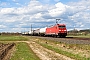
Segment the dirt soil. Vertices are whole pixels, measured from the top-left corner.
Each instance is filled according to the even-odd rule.
[[[7,54],[4,58],[3,60],[10,60],[11,56],[12,56],[14,51],[15,51],[15,45],[13,48],[9,50]]]
[[[42,60],[75,60],[68,57],[55,52],[47,49],[43,47],[39,44],[34,41],[36,40],[29,40],[31,41],[27,41],[27,42],[32,50],[34,51],[34,54],[35,52],[37,56]]]

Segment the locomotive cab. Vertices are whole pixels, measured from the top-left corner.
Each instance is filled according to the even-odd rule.
[[[67,32],[66,25],[64,24],[57,24],[58,30],[57,28],[58,32],[58,36],[62,37],[66,37],[67,36]]]

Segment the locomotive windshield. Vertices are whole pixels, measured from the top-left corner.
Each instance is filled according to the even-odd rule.
[[[65,28],[65,26],[57,26],[60,28]]]

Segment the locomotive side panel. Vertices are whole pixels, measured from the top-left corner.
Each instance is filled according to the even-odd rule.
[[[46,31],[46,35],[56,35],[57,31],[56,26],[52,26],[54,27],[47,28]]]

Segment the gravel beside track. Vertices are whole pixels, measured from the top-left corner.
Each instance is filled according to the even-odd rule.
[[[55,41],[61,42],[69,44],[90,44],[90,38],[76,38],[70,37],[62,38],[58,38],[48,37],[44,37],[32,36],[33,37],[41,38],[42,39]]]

